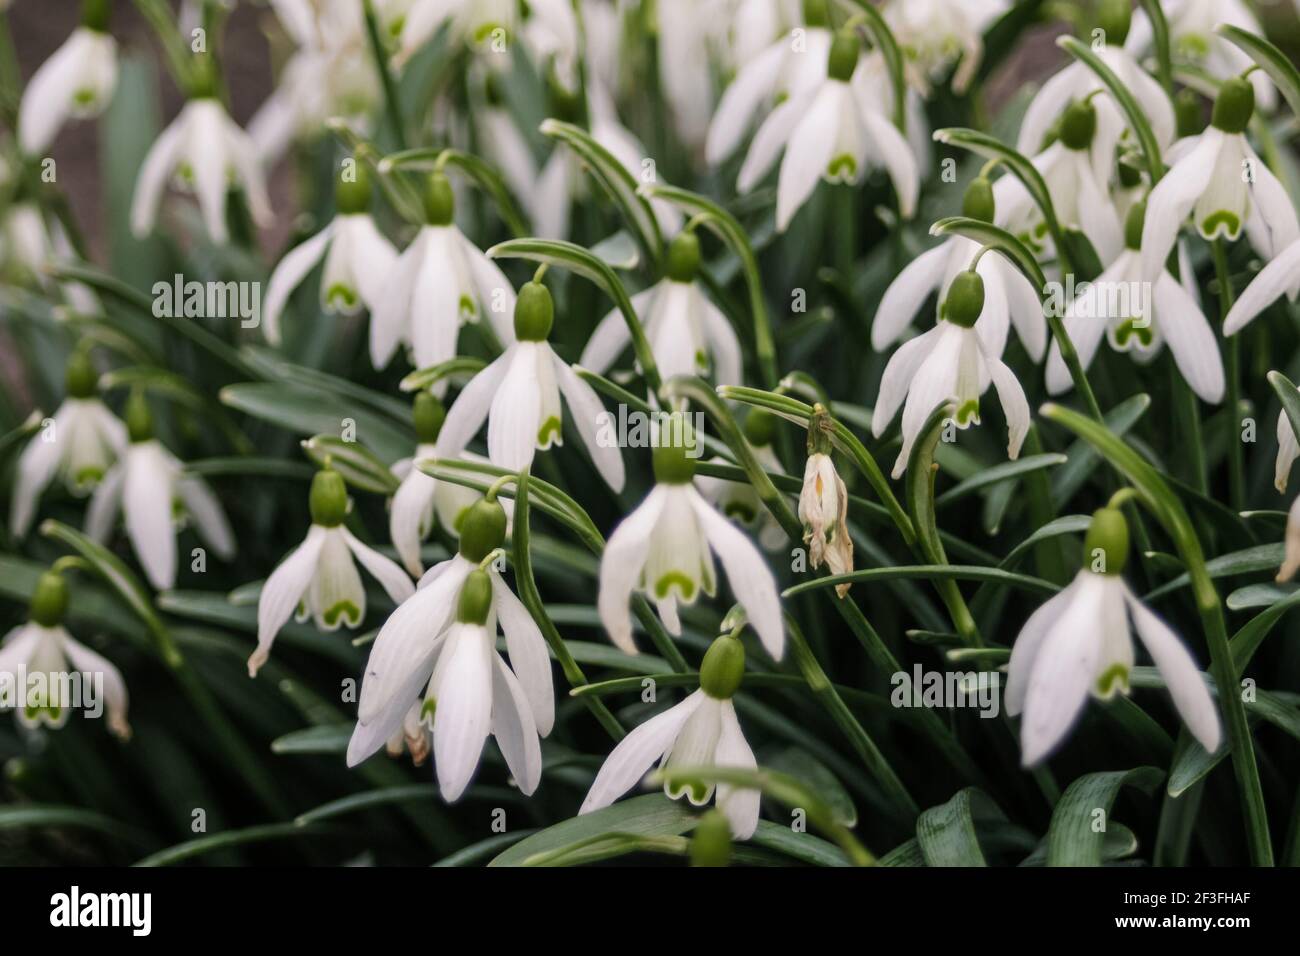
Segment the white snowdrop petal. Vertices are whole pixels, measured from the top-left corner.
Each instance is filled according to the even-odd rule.
[[[580,815],[608,806],[638,783],[655,763],[671,748],[679,732],[690,717],[705,700],[704,692],[698,690],[681,702],[635,728],[617,744],[602,766],[579,811]]]

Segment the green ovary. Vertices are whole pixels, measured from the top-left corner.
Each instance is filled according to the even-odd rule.
[[[680,571],[670,571],[659,578],[656,582],[654,588],[655,597],[660,600],[666,598],[670,592],[675,587],[682,600],[689,602],[694,600],[697,583]]]
[[[539,447],[549,447],[553,440],[558,443],[562,428],[560,419],[555,416],[551,416],[544,421],[539,429],[537,437],[537,443]]]

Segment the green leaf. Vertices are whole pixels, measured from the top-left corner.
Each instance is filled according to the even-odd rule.
[[[481,359],[470,357],[457,357],[441,363],[408,373],[398,385],[403,392],[411,392],[429,389],[438,382],[447,379],[462,387],[478,373],[486,367],[486,363]]]
[[[1300,116],[1300,73],[1286,55],[1269,41],[1258,35],[1225,23],[1220,23],[1215,27],[1215,31],[1245,52],[1269,77],[1283,94],[1295,115]]]
[[[1097,810],[1102,811],[1102,821],[1109,825],[1112,806],[1122,786],[1129,785],[1149,794],[1162,781],[1164,772],[1154,767],[1140,767],[1133,770],[1091,773],[1078,778],[1063,793],[1054,810],[1048,833],[1047,866],[1100,866],[1103,857],[1104,833],[1096,830]]]
[[[917,820],[917,840],[926,864],[930,866],[965,866],[982,867],[987,865],[976,831],[976,819],[1005,822],[1006,818],[1002,811],[988,796],[978,789],[972,787],[961,790],[945,803],[924,811]]]
[[[794,585],[782,591],[783,597],[790,597],[803,592],[845,583],[864,583],[902,579],[943,580],[975,580],[1019,588],[1048,596],[1054,595],[1060,590],[1059,586],[1043,579],[989,567],[946,565],[921,565],[874,568],[838,575],[830,575]]]
[[[844,826],[851,828],[857,826],[858,814],[850,795],[832,771],[805,750],[798,747],[787,747],[764,760],[764,765],[803,782],[826,802],[836,820]]]
[[[1046,278],[1033,253],[1016,237],[1004,229],[990,223],[962,216],[953,216],[940,219],[931,226],[930,233],[935,236],[946,236],[959,235],[1004,254],[1028,279],[1041,296],[1046,286]]]
[[[969,496],[988,486],[1035,471],[1055,467],[1063,464],[1068,460],[1066,455],[1055,453],[1047,453],[1025,457],[1014,461],[1009,461],[981,471],[975,475],[963,481],[935,499],[935,507],[940,508]]]
[[[492,199],[503,221],[514,235],[521,238],[530,235],[532,231],[512,198],[500,173],[492,166],[477,156],[456,149],[431,147],[407,150],[386,156],[379,164],[380,171],[402,168],[440,169],[450,166],[460,169]]]
[[[270,743],[272,752],[278,754],[307,754],[316,755],[325,754],[338,755],[345,754],[353,729],[351,724],[323,725],[304,728],[279,737]]]
[[[774,850],[794,860],[814,866],[831,867],[849,867],[853,864],[838,847],[831,843],[807,832],[797,832],[790,827],[761,819],[754,834],[748,844]]]
[[[69,828],[94,830],[137,845],[146,845],[152,842],[152,838],[118,821],[96,812],[77,807],[42,804],[13,804],[0,807],[0,831],[31,828]]]
[[[151,867],[168,866],[225,848],[286,839],[312,839],[335,832],[327,827],[289,823],[271,823],[211,835],[174,845],[138,861],[134,865],[138,867]]]
[[[622,834],[657,837],[676,836],[690,832],[698,822],[698,815],[686,801],[672,801],[661,793],[652,793],[619,802],[609,807],[563,821],[528,837],[494,858],[488,866],[527,866],[532,857],[560,852],[587,842],[595,837]]]
[[[1205,563],[1206,570],[1211,578],[1216,579],[1238,575],[1254,573],[1264,570],[1275,571],[1281,564],[1284,554],[1284,545],[1280,543],[1271,543],[1256,546],[1219,556]],[[1144,600],[1153,601],[1190,584],[1190,576],[1185,573],[1145,595]]]
[[[578,126],[548,117],[539,128],[544,135],[569,147],[580,158],[603,192],[616,206],[642,251],[646,263],[656,272],[660,261],[663,238],[653,211],[646,199],[638,193],[637,182],[630,171],[603,146]]]
[[[391,803],[418,800],[441,799],[437,787],[430,781],[423,783],[402,785],[365,791],[336,799],[299,815],[294,822],[300,826]]]
[[[1066,450],[1068,461],[1054,472],[1052,478],[1052,500],[1055,509],[1063,509],[1083,486],[1102,459],[1086,440],[1080,438],[1074,441]],[[1150,395],[1139,393],[1114,406],[1106,415],[1104,421],[1108,430],[1118,437],[1124,436],[1145,413],[1151,404]]]
[[[401,483],[390,469],[363,445],[355,441],[345,441],[332,435],[316,435],[302,443],[302,448],[317,464],[334,468],[350,486],[382,495],[393,495]]]

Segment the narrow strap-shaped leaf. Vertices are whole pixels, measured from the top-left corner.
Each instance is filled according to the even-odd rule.
[[[613,834],[631,834],[643,836],[676,836],[690,832],[698,822],[698,815],[686,801],[672,801],[661,793],[651,793],[625,800],[599,810],[565,820],[544,829],[517,843],[491,860],[488,867],[527,865],[530,858],[576,846],[595,837]]]
[[[210,835],[175,845],[137,861],[134,865],[138,867],[151,867],[168,866],[225,848],[286,839],[315,839],[338,831],[322,825],[305,825],[292,822],[259,825]]]
[[[967,866],[982,867],[987,865],[976,831],[976,818],[1006,822],[1006,816],[989,797],[980,790],[972,787],[961,790],[945,803],[925,810],[917,820],[917,839],[927,866]]]
[[[1149,794],[1164,778],[1164,772],[1154,767],[1140,767],[1131,770],[1093,773],[1087,774],[1073,781],[1062,795],[1054,810],[1048,833],[1047,866],[1100,866],[1102,861],[1105,836],[1105,827],[1109,826],[1111,810],[1121,788],[1127,784]]]
[[[1226,23],[1220,23],[1214,30],[1246,53],[1270,78],[1286,98],[1294,114],[1300,117],[1300,73],[1286,55],[1269,41],[1256,34]]]
[[[323,467],[328,465],[338,471],[348,485],[378,494],[393,495],[401,483],[388,467],[372,452],[358,441],[346,441],[334,435],[317,435],[301,443],[304,451],[311,459]]]
[[[981,471],[950,489],[935,499],[936,509],[961,500],[990,485],[1025,475],[1027,473],[1062,465],[1068,460],[1066,455],[1056,453],[1044,453],[1006,462]]]

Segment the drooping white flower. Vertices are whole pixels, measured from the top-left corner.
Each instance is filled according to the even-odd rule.
[[[548,70],[565,90],[573,91],[578,85],[578,64],[580,56],[580,29],[572,0],[533,0],[527,7],[528,13],[521,31],[522,40],[540,74],[545,74]]]
[[[744,648],[736,637],[722,636],[714,642],[701,665],[700,688],[679,703],[635,728],[616,746],[602,766],[578,813],[584,814],[607,806],[638,783],[657,760],[663,769],[716,767],[754,770],[758,764],[742,732],[732,698],[743,678]],[[717,806],[727,817],[735,839],[749,839],[757,827],[761,797],[757,790],[721,784],[716,786]],[[674,800],[686,796],[693,805],[704,806],[715,794],[714,784],[677,783],[665,782],[665,793]]]
[[[1290,507],[1287,518],[1285,530],[1285,542],[1284,559],[1276,577],[1277,582],[1282,583],[1291,580],[1300,568],[1300,497],[1297,497]]]
[[[1060,123],[1058,140],[1030,160],[1045,182],[1057,220],[1062,229],[1080,232],[1087,238],[1103,263],[1111,262],[1123,249],[1123,229],[1108,189],[1109,173],[1114,164],[1115,139],[1120,127],[1109,130],[1098,122],[1098,112],[1091,101],[1074,100],[1066,109]],[[1043,214],[1027,188],[1015,177],[1008,175],[998,181],[998,217],[1009,231],[1018,236],[1037,253],[1044,254],[1054,251]]]
[[[1275,487],[1279,493],[1285,494],[1289,481],[1290,471],[1296,459],[1300,457],[1300,446],[1285,410],[1279,413],[1276,432],[1279,446],[1275,464]]]
[[[379,230],[369,212],[370,189],[368,173],[358,160],[353,181],[339,181],[336,187],[337,215],[325,228],[290,251],[283,257],[269,279],[263,311],[264,329],[268,342],[279,344],[281,338],[280,319],[290,295],[323,257],[324,261],[320,291],[320,306],[325,314],[356,315],[363,307],[374,312],[386,292],[392,270],[397,260],[397,251]],[[372,359],[378,368],[380,357],[372,353]]]
[[[67,372],[67,396],[53,416],[45,421],[19,457],[10,505],[10,530],[17,539],[25,536],[35,516],[40,495],[56,477],[60,477],[70,493],[79,497],[87,496],[105,476],[127,444],[126,427],[97,397],[96,372],[86,352],[78,351],[70,360]]]
[[[794,30],[772,43],[741,67],[721,98],[710,122],[705,147],[705,158],[710,165],[718,165],[736,150],[760,111],[767,112],[773,105],[799,96],[824,82],[832,35],[823,22],[808,22],[804,28]],[[815,10],[818,4],[809,4]]]
[[[798,508],[798,515],[804,526],[804,541],[809,549],[809,563],[814,570],[825,562],[833,575],[845,574],[853,571],[853,543],[847,524],[849,496],[844,482],[836,470],[830,452],[830,440],[823,428],[826,418],[825,409],[820,405],[815,406],[809,425],[809,453]],[[848,583],[835,586],[839,596],[844,597],[850,588]]]
[[[911,218],[920,186],[916,160],[906,140],[879,107],[878,91],[873,89],[867,70],[861,69],[860,41],[852,31],[840,31],[833,39],[827,59],[827,73],[822,82],[781,103],[768,116],[755,135],[738,178],[737,187],[742,194],[753,189],[785,150],[778,176],[776,222],[778,231],[784,231],[822,178],[830,182],[857,183],[870,165],[887,169],[897,194],[901,216]]]
[[[127,534],[137,558],[153,588],[165,590],[174,587],[177,561],[176,534],[184,519],[191,519],[200,537],[223,561],[233,557],[235,549],[234,535],[218,499],[199,476],[184,473],[182,463],[153,436],[151,419],[142,394],[134,393],[128,403],[126,417],[129,441],[118,462],[111,467],[95,491],[86,515],[86,533],[95,541],[106,542],[121,511]]]
[[[655,486],[638,508],[620,523],[609,538],[601,560],[598,608],[601,620],[616,646],[628,653],[636,653],[628,604],[634,591],[642,592],[655,604],[666,629],[675,636],[681,633],[677,603],[694,604],[701,593],[715,595],[717,586],[713,555],[720,559],[733,592],[768,652],[779,661],[784,651],[784,629],[775,578],[755,545],[707,502],[693,486],[696,438],[678,414],[671,417],[659,428],[654,455]]]
[[[1253,247],[1264,259],[1271,259],[1300,237],[1300,227],[1293,204],[1284,187],[1255,153],[1243,135],[1254,109],[1254,90],[1248,82],[1238,77],[1223,83],[1215,103],[1210,126],[1200,135],[1179,142],[1171,168],[1150,193],[1141,244],[1143,277],[1151,281],[1160,274],[1185,219],[1190,214],[1199,233],[1208,240],[1221,236],[1235,241],[1244,229]]]
[[[385,286],[372,310],[370,332],[371,357],[377,369],[387,365],[400,342],[410,344],[417,367],[428,367],[455,358],[459,331],[462,325],[487,318],[493,332],[503,345],[513,343],[513,328],[509,319],[516,303],[513,288],[497,267],[453,223],[454,202],[450,183],[442,172],[431,175],[425,197],[427,222],[386,275]]]
[[[355,630],[366,616],[366,593],[355,563],[360,562],[399,606],[415,592],[411,580],[398,564],[361,542],[343,524],[350,506],[344,481],[337,471],[325,468],[314,476],[310,493],[311,525],[303,543],[290,552],[265,582],[260,593],[258,609],[258,645],[248,661],[249,677],[254,677],[267,660],[276,635],[292,615],[302,622],[311,617],[319,631],[333,631],[344,625]]]
[[[944,318],[932,329],[902,345],[886,365],[872,419],[872,433],[879,438],[902,406],[902,446],[892,473],[895,479],[905,472],[912,446],[930,415],[940,403],[951,400],[957,405],[953,420],[958,429],[980,423],[979,398],[993,383],[1007,420],[1009,434],[1008,457],[1017,458],[1030,424],[1030,413],[1025,393],[1014,373],[987,346],[973,326],[983,308],[983,281],[977,273],[966,271],[953,280],[946,302]]]
[[[369,117],[380,100],[381,84],[369,46],[361,5],[350,0],[272,0],[271,4],[296,47],[280,72],[277,86],[249,122],[248,132],[257,147],[261,163],[269,165],[279,158],[294,138],[320,135],[327,120],[339,116],[352,128],[363,132],[369,128]]]
[[[228,188],[235,183],[244,189],[252,219],[260,226],[270,225],[272,214],[264,178],[254,142],[230,117],[217,99],[206,96],[191,99],[150,148],[138,174],[131,209],[131,230],[140,239],[152,232],[164,191],[170,181],[196,195],[209,237],[218,244],[227,242],[226,205]]]
[[[116,42],[107,31],[108,3],[96,3],[87,5],[85,18],[58,50],[36,70],[24,91],[19,110],[18,134],[21,151],[30,156],[41,156],[54,139],[67,118],[85,118],[98,115],[111,99],[116,85],[118,68]]]
[[[417,591],[390,616],[377,637],[365,669],[358,708],[358,723],[348,747],[348,765],[355,766],[415,723],[426,723],[431,712],[436,769],[444,798],[451,802],[461,795],[475,771],[486,735],[493,733],[521,790],[527,794],[535,790],[541,771],[538,737],[547,737],[554,723],[554,698],[548,648],[531,615],[492,566],[482,571],[479,566],[504,541],[506,516],[498,502],[481,500],[465,518],[458,554],[427,571]],[[498,621],[505,636],[509,668],[494,649]],[[427,687],[419,713],[412,716],[411,705]]]
[[[1227,79],[1250,68],[1254,63],[1245,52],[1215,31],[1219,24],[1232,25],[1259,36],[1266,35],[1261,23],[1243,0],[1163,0],[1162,5],[1175,58],[1197,64],[1214,78]],[[1125,42],[1125,48],[1138,55],[1150,52],[1153,46],[1153,30],[1144,10],[1139,6],[1134,12],[1132,28]],[[1255,71],[1249,78],[1261,107],[1271,111],[1276,101],[1276,91],[1264,71]]]
[[[709,299],[697,278],[700,256],[698,239],[693,232],[681,232],[669,243],[665,278],[632,298],[633,309],[640,318],[660,375],[666,380],[677,375],[711,375],[716,384],[742,384],[742,354],[738,338],[728,319]],[[578,362],[584,367],[603,375],[632,343],[624,315],[615,307],[604,317],[590,337]]]
[[[518,16],[517,5],[513,0],[410,0],[404,16],[396,23],[399,48],[394,59],[401,66],[433,37],[444,23],[450,23],[451,39],[476,48],[485,48],[497,53],[506,52],[516,32]]]
[[[1234,335],[1248,324],[1281,295],[1285,294],[1290,302],[1295,302],[1300,293],[1300,238],[1286,245],[1267,263],[1247,286],[1233,304],[1225,318],[1223,331],[1225,335]]]
[[[1082,712],[1089,695],[1103,700],[1129,691],[1129,673],[1135,661],[1130,621],[1165,681],[1178,712],[1197,741],[1212,754],[1221,741],[1221,725],[1208,688],[1189,651],[1176,634],[1131,592],[1121,576],[1128,549],[1128,531],[1122,511],[1109,507],[1096,511],[1085,542],[1084,563],[1072,583],[1032,614],[1018,636],[1012,652],[1004,700],[1009,715],[1024,714],[1021,724],[1022,760],[1026,766],[1035,764],[1059,745]]]
[[[55,729],[67,722],[73,702],[90,709],[96,703],[85,696],[93,690],[84,687],[78,700],[61,700],[62,689],[69,686],[64,676],[74,671],[89,679],[96,693],[102,685],[102,703],[111,733],[123,740],[130,738],[131,730],[127,721],[128,693],[120,671],[104,657],[72,638],[62,623],[68,602],[68,587],[62,575],[55,571],[47,571],[40,576],[32,598],[28,622],[10,631],[0,643],[0,706],[14,705],[19,722],[28,727],[47,726]]]
[[[872,323],[871,344],[876,351],[882,351],[903,336],[921,306],[933,292],[937,291],[936,318],[940,317],[941,309],[954,278],[968,269],[980,251],[979,244],[965,237],[953,236],[909,262],[885,291]],[[1003,355],[1009,328],[1013,325],[1031,360],[1040,361],[1047,346],[1047,332],[1042,303],[1036,290],[1023,273],[1001,254],[995,253],[979,257],[976,270],[983,280],[985,291],[984,307],[975,325],[990,355]],[[994,188],[982,177],[972,181],[963,204],[963,214],[995,223]]]
[[[1021,124],[1017,148],[1023,155],[1033,155],[1041,151],[1052,128],[1072,101],[1086,99],[1096,107],[1099,135],[1113,143],[1117,131],[1127,127],[1127,118],[1097,75],[1084,63],[1074,60],[1044,83],[1028,106]],[[1102,22],[1106,42],[1093,48],[1094,53],[1115,75],[1136,101],[1147,120],[1161,150],[1166,149],[1174,139],[1176,127],[1173,105],[1162,86],[1140,66],[1133,52],[1123,46],[1129,27],[1129,8],[1124,3],[1106,4],[1105,14],[1117,18],[1115,22]]]
[[[553,321],[553,304],[548,289],[536,280],[522,286],[515,308],[514,339],[505,352],[471,380],[452,405],[435,446],[436,458],[457,458],[487,419],[489,460],[501,468],[516,472],[530,467],[536,452],[562,443],[561,397],[568,406],[575,426],[600,475],[616,492],[622,489],[626,473],[618,444],[604,440],[601,425],[607,418],[598,396],[551,348],[546,339]]]
[[[960,61],[952,79],[953,91],[959,94],[965,91],[979,66],[983,55],[983,36],[988,27],[1010,8],[1009,0],[892,0],[882,10],[886,21],[906,55],[929,81],[938,81],[954,62]]]
[[[1126,227],[1126,249],[1065,308],[1064,325],[1085,371],[1092,361],[1104,332],[1113,350],[1131,352],[1136,360],[1144,364],[1154,359],[1166,341],[1184,381],[1205,401],[1218,404],[1223,398],[1225,381],[1223,365],[1214,333],[1196,300],[1179,281],[1163,268],[1153,284],[1143,280],[1140,242],[1145,206],[1139,203],[1130,211]],[[1073,384],[1057,343],[1054,339],[1047,364],[1046,383],[1051,395],[1069,391]]]

